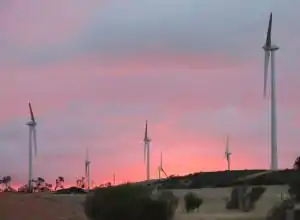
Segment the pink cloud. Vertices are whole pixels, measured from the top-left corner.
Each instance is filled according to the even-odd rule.
[[[84,2],[84,4],[80,1],[73,1],[67,0],[59,3],[52,1],[43,2],[36,0],[23,1],[17,0],[13,0],[3,4],[0,19],[0,25],[2,34],[9,42],[19,46],[20,47],[29,47],[49,44],[53,44],[68,40],[82,29],[88,20],[90,14],[92,14],[95,8],[101,8],[103,1],[99,1],[89,0]]]

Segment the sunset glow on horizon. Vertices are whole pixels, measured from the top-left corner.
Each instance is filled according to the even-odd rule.
[[[28,100],[32,103],[37,123],[38,154],[33,163],[33,173],[35,177],[41,176],[54,185],[57,176],[63,176],[67,185],[75,185],[76,177],[84,176],[85,150],[89,148],[91,164],[91,182],[97,185],[112,181],[114,172],[116,176],[116,183],[139,181],[146,179],[146,168],[143,156],[143,141],[145,121],[147,119],[151,153],[151,178],[158,178],[157,171],[162,151],[165,172],[169,175],[182,175],[204,171],[226,170],[227,166],[225,155],[226,134],[230,137],[230,148],[232,152],[231,169],[268,169],[270,165],[270,124],[269,101],[263,98],[263,46],[269,13],[273,12],[273,40],[281,47],[276,56],[278,134],[278,156],[280,169],[291,168],[296,157],[300,155],[298,144],[300,140],[300,106],[297,99],[300,86],[299,63],[300,37],[300,26],[295,24],[300,18],[298,11],[300,2],[284,4],[279,0],[245,1],[242,5],[236,0],[227,1],[197,0],[158,0],[100,1],[96,0],[76,1],[69,0],[40,2],[35,0],[11,0],[0,2],[0,47],[0,98],[1,102],[0,127],[0,176],[12,175],[12,186],[19,186],[27,182],[28,164],[28,128],[26,124],[29,119]]]

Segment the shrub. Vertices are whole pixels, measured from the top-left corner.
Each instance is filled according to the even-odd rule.
[[[176,210],[178,206],[179,201],[178,199],[172,192],[168,191],[161,191],[157,199],[158,201],[162,201],[166,204],[167,204],[166,210],[167,212],[168,219],[172,219],[174,216]]]
[[[189,212],[199,208],[202,203],[203,203],[202,199],[198,197],[198,196],[193,193],[187,193],[184,198],[185,204],[185,208],[186,212]]]
[[[294,208],[294,204],[293,200],[289,199],[285,199],[287,200],[283,200],[280,204],[276,204],[268,213],[266,219],[267,220],[279,220],[286,219],[286,211],[289,210],[293,210]],[[294,218],[297,219],[299,218]]]
[[[170,216],[169,211],[169,204],[171,203],[166,200],[160,199],[154,199],[150,198],[151,190],[149,187],[127,184],[119,186],[106,188],[100,188],[96,189],[91,193],[87,197],[84,205],[85,215],[92,220],[170,220],[173,215]]]
[[[265,187],[261,187],[257,186],[259,187],[253,187],[251,191],[250,196],[251,206],[254,208],[255,203],[259,200],[265,191],[266,189]]]
[[[233,209],[239,209],[239,196],[238,187],[234,187],[232,190],[229,201],[228,201],[226,205],[226,209],[232,210]]]

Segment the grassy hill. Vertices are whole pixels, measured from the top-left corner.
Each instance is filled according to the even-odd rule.
[[[151,185],[154,184],[161,184],[162,188],[169,189],[194,189],[208,187],[225,187],[237,185],[241,184],[260,185],[283,185],[287,184],[289,185],[293,184],[294,185],[300,183],[300,172],[295,170],[287,169],[285,170],[274,171],[264,170],[241,170],[225,171],[207,172],[203,172],[191,174],[184,176],[173,177],[166,179],[154,181]]]

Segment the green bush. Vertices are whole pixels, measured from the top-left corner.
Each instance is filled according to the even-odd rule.
[[[89,219],[94,220],[171,220],[174,213],[169,213],[170,207],[170,201],[161,199],[162,198],[154,199],[150,198],[151,188],[143,186],[127,184],[120,186],[105,188],[99,188],[95,190],[89,195],[87,197],[84,206],[85,213]]]
[[[196,209],[199,209],[200,206],[203,202],[201,198],[199,198],[196,194],[189,192],[191,193],[187,193],[184,198],[185,204],[185,208],[186,212],[190,212]]]

